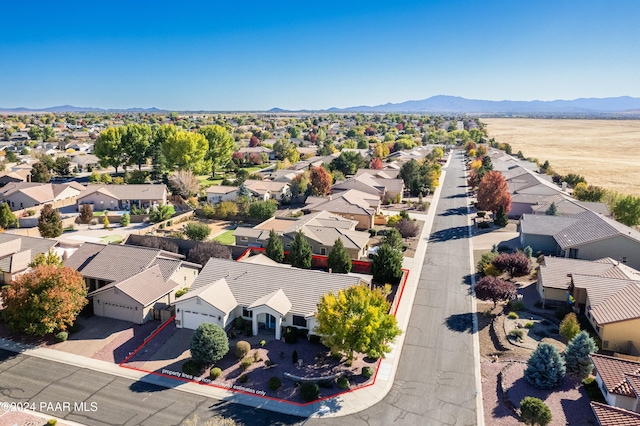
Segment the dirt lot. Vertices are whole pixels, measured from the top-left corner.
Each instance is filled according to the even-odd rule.
[[[542,162],[548,160],[555,171],[561,174],[576,173],[585,176],[588,183],[604,187],[611,190],[634,195],[640,195],[640,156],[634,154],[640,141],[640,120],[577,120],[543,119],[517,119],[487,118],[481,120],[486,123],[489,136],[495,138],[497,142],[508,143],[512,146],[514,154],[521,150],[525,156],[538,158]]]

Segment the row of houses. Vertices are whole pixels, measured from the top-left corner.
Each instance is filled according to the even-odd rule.
[[[10,208],[14,211],[32,208],[46,204],[60,205],[74,205],[78,208],[84,204],[91,204],[95,210],[117,210],[128,209],[134,204],[140,207],[149,207],[155,205],[163,205],[167,203],[168,190],[164,184],[134,184],[118,185],[92,184],[85,186],[76,182],[72,182],[60,184],[50,183],[16,182],[7,184],[0,188],[0,201],[8,204]]]

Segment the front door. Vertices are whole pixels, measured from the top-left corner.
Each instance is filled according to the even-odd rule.
[[[275,317],[269,314],[266,314],[266,320],[265,325],[267,329],[275,329],[276,325],[276,321]]]

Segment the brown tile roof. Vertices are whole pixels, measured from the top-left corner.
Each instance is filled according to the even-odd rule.
[[[632,389],[636,396],[636,398],[640,398],[640,375],[629,374],[625,374],[625,378],[628,383]]]
[[[88,185],[85,190],[85,191],[78,195],[78,200],[88,195],[100,190],[104,193],[120,200],[156,200],[163,199],[167,190],[165,184],[128,184],[124,185]]]
[[[591,407],[598,421],[601,426],[636,426],[640,425],[640,414],[630,411],[600,403],[592,402]]]
[[[134,276],[147,269],[156,259],[161,251],[156,249],[137,246],[117,245],[107,245],[83,268],[82,273],[85,277],[89,277],[109,281],[113,281],[118,282]]]
[[[627,374],[637,375],[640,374],[640,362],[638,362],[597,354],[591,354],[590,357],[608,392],[625,396],[636,397],[629,383],[624,376]]]
[[[539,273],[544,287],[548,288],[567,289],[572,281],[567,274],[579,273],[583,275],[588,275],[601,276],[608,271],[614,269],[615,265],[609,262],[591,261],[559,257],[545,256],[544,263],[540,265],[540,269]]]
[[[625,280],[620,280],[628,283],[624,288],[604,300],[600,303],[596,304],[591,303],[591,314],[598,324],[604,324],[627,320],[631,319],[640,318],[640,282]],[[587,290],[588,297],[591,301],[591,293]]]

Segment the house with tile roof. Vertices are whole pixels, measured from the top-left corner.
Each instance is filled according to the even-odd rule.
[[[564,257],[593,260],[609,257],[640,270],[640,232],[601,214],[588,210],[568,217],[542,215],[524,214],[520,222],[520,242],[523,247],[530,246],[533,250]]]
[[[353,189],[371,194],[376,195],[380,198],[381,202],[392,202],[398,199],[401,201],[404,193],[404,182],[402,179],[386,177],[385,172],[380,172],[381,176],[371,173],[361,173],[344,181],[337,183],[332,186],[332,193],[336,194],[341,191],[347,191]]]
[[[349,274],[331,274],[326,272],[284,267],[260,263],[236,262],[231,260],[211,258],[204,267],[188,293],[176,300],[176,327],[194,329],[204,322],[211,322],[225,328],[229,327],[237,316],[251,321],[254,335],[261,327],[274,330],[275,338],[280,340],[282,327],[289,326],[313,330],[317,324],[314,317],[317,303],[324,294],[338,291],[363,282],[360,276]]]
[[[325,210],[348,219],[357,221],[356,229],[368,229],[373,227],[375,216],[380,213],[381,202],[380,198],[377,194],[373,194],[355,189],[351,189],[338,192],[326,198],[320,197],[308,197],[303,211],[308,212],[316,212]]]
[[[591,407],[596,418],[600,426],[619,426],[640,425],[640,413],[635,412],[604,404],[596,402],[592,402]]]
[[[288,182],[280,182],[265,180],[257,180],[247,179],[244,183],[245,187],[258,199],[266,200],[273,199],[279,201],[283,200],[286,197],[290,196],[290,186]]]
[[[57,240],[0,233],[0,269],[2,272],[2,282],[9,283],[19,275],[27,271],[29,267],[28,264],[34,259],[36,255],[44,253],[54,249],[58,244]]]
[[[159,317],[159,312],[174,302],[176,290],[190,287],[197,277],[200,266],[183,260],[184,256],[157,249],[130,245],[106,245],[85,243],[68,258],[64,264],[77,270],[83,275],[89,292],[88,296],[93,305],[93,314],[140,323]]]
[[[77,196],[77,208],[79,209],[82,204],[89,204],[93,206],[94,211],[130,209],[132,205],[136,205],[140,208],[145,207],[151,207],[155,205],[163,205],[167,203],[167,197],[168,193],[167,188],[164,184],[137,184],[115,185],[89,184],[84,191]]]
[[[298,231],[302,230],[311,246],[313,254],[322,255],[327,255],[332,248],[336,240],[340,239],[352,259],[359,259],[365,256],[370,237],[370,233],[354,230],[359,222],[322,210],[295,218],[273,217],[251,228],[239,227],[233,232],[237,246],[254,247],[266,247],[272,229],[280,235],[285,251],[288,251]]]
[[[51,204],[59,202],[73,204],[77,198],[81,191],[76,186],[68,184],[60,184],[29,182],[11,182],[0,188],[0,201],[7,203],[12,211],[26,209],[51,203]]]
[[[544,305],[563,304],[567,302],[572,282],[571,277],[574,275],[582,275],[606,278],[613,278],[635,280],[640,280],[640,272],[620,262],[610,258],[604,258],[592,261],[550,256],[545,256],[538,267],[536,288]],[[583,299],[582,304],[586,303]]]
[[[235,201],[238,197],[238,186],[218,185],[213,185],[206,189],[207,202],[211,204],[217,204],[223,201]]]
[[[591,354],[590,357],[594,365],[594,371],[598,385],[609,406],[615,407],[637,413],[640,412],[640,362],[620,358],[597,354]],[[606,410],[600,414],[607,416]],[[640,423],[627,423],[625,424],[640,424]],[[599,409],[604,410],[600,405]]]

